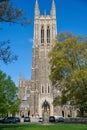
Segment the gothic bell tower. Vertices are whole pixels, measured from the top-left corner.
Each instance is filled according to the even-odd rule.
[[[56,23],[56,9],[55,5],[54,0],[53,0],[52,5],[51,12],[50,10],[50,15],[46,15],[46,11],[44,14],[45,15],[40,15],[39,5],[38,4],[38,0],[36,0],[35,9],[34,24],[34,44],[39,45],[47,45],[51,46],[53,43],[53,39],[54,41],[57,32]]]
[[[40,12],[38,2],[38,0],[36,0],[35,8],[34,25],[34,40],[33,49],[32,66],[32,90],[31,88],[32,96],[32,106],[31,104],[32,113],[36,114],[37,113],[41,116],[42,116],[44,109],[43,105],[45,101],[47,102],[49,107],[48,106],[47,111],[49,115],[53,115],[54,114],[53,101],[53,88],[51,82],[49,78],[50,70],[49,59],[48,54],[52,47],[55,39],[56,37],[57,32],[56,21],[56,9],[55,5],[54,0],[52,1],[52,5],[50,15],[46,15],[46,13],[43,14],[45,15],[41,15]]]
[[[58,105],[59,106],[54,107],[53,105],[53,101],[56,96],[61,96],[61,92],[56,89],[54,89],[49,78],[50,72],[50,67],[48,54],[49,52],[52,48],[55,41],[56,36],[57,32],[56,21],[56,9],[54,0],[52,0],[52,4],[50,13],[48,16],[45,12],[42,16],[40,13],[38,2],[38,0],[36,0],[35,6],[34,21],[34,41],[32,49],[32,75],[31,80],[26,80],[21,77],[20,77],[19,81],[18,90],[18,96],[21,101],[19,116],[21,116],[21,117],[34,115],[36,117],[37,114],[42,117],[45,111],[47,112],[49,116],[52,115],[57,116],[61,116],[68,117],[68,115],[71,115],[72,117],[76,117],[77,113],[75,109],[69,105],[65,105],[62,107]]]

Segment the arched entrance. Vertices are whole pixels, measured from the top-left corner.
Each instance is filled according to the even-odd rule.
[[[50,114],[50,107],[49,103],[45,100],[42,105],[42,116],[44,112],[47,112],[49,116]]]

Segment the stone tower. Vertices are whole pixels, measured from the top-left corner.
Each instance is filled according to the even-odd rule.
[[[51,115],[58,116],[62,116],[66,117],[69,115],[73,116],[72,117],[76,115],[74,110],[71,110],[71,106],[69,105],[64,105],[63,107],[59,106],[55,107],[53,105],[53,100],[56,96],[60,95],[61,97],[61,92],[57,90],[54,88],[53,87],[49,78],[50,71],[50,67],[48,54],[51,49],[53,46],[56,36],[57,32],[56,21],[56,10],[54,0],[52,1],[52,5],[50,15],[46,15],[46,13],[43,14],[45,15],[41,15],[40,12],[39,8],[38,1],[36,0],[35,8],[34,23],[34,42],[32,50],[33,51],[32,56],[32,76],[31,80],[26,80],[21,77],[20,77],[19,81],[18,90],[18,96],[21,100],[20,112],[20,116],[22,116],[37,115],[42,116],[46,108],[46,112],[47,111],[49,116]]]
[[[48,107],[47,112],[48,110],[49,115],[53,115],[53,88],[49,79],[50,69],[48,54],[53,45],[53,43],[55,39],[57,30],[56,25],[56,10],[54,0],[53,0],[50,15],[46,15],[46,13],[43,14],[45,15],[40,15],[39,4],[38,6],[38,1],[36,0],[35,8],[34,25],[34,42],[33,49],[32,66],[32,88],[31,88],[34,93],[34,99],[33,103],[34,103],[32,107],[33,113],[39,113],[39,115],[42,115],[44,110],[44,109],[43,105],[45,101],[48,103]],[[34,105],[34,109],[33,107]]]

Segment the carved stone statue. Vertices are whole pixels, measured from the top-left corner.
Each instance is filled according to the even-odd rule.
[[[45,100],[42,106],[43,109],[44,107],[43,119],[44,123],[48,123],[49,121],[49,117],[47,109],[51,108],[50,107],[47,101]]]
[[[47,110],[48,107],[49,109],[49,105],[47,101],[45,100],[42,106],[42,108],[44,108],[45,113]]]

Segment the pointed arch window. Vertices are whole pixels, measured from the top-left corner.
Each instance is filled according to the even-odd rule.
[[[44,87],[42,85],[42,93],[44,93]]]
[[[50,93],[50,88],[48,84],[48,93]]]
[[[41,93],[44,93],[44,87],[45,86],[41,85]]]
[[[47,43],[50,43],[50,28],[51,27],[47,26]]]
[[[42,26],[41,29],[41,43],[44,43],[44,26]]]
[[[28,86],[26,90],[27,95],[30,94],[30,86]]]

